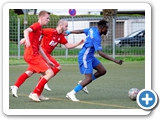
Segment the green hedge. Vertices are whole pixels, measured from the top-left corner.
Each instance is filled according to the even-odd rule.
[[[24,15],[20,15],[14,14],[12,10],[10,10],[9,25],[9,37],[11,41],[17,41],[18,35],[18,18],[20,18],[20,38],[23,38],[23,30],[28,27],[35,22],[39,21],[38,20],[38,19],[37,15],[26,15],[27,25],[24,25]],[[50,17],[50,21],[48,25],[43,27],[46,28],[50,27],[55,28],[57,26],[57,22],[61,19],[63,18],[63,19],[67,18],[71,18],[71,16],[67,15],[55,15],[51,14]],[[87,18],[91,17],[89,18],[103,17],[103,15],[77,15],[73,18],[86,18],[87,16]],[[117,16],[141,16],[143,15],[135,14],[132,15],[128,14],[130,15],[125,14],[121,15],[117,14]]]
[[[38,21],[37,16],[38,15],[26,15],[26,19],[28,23],[27,24],[25,27],[24,22],[24,15],[19,15],[17,16],[10,16],[9,19],[9,37],[11,41],[17,41],[18,35],[18,17],[20,20],[20,38],[23,38],[23,30],[28,27],[35,22],[36,22]],[[59,22],[60,17],[55,15],[51,15],[50,17],[50,21],[48,25],[46,26],[43,27],[45,28],[49,28],[47,27],[52,26],[54,29],[57,25],[58,20]]]

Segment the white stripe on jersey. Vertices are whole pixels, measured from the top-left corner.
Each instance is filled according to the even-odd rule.
[[[90,34],[89,35],[92,40],[93,38],[93,30],[91,28],[89,31]]]
[[[83,59],[84,67],[87,68],[87,63],[86,58],[90,50],[90,48],[87,48],[83,56]]]

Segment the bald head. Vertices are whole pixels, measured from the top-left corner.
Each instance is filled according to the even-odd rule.
[[[58,21],[58,26],[61,25],[65,24],[66,22],[67,24],[67,21],[63,19],[62,19]]]
[[[65,32],[68,28],[68,22],[66,20],[62,19],[58,21],[58,23],[57,30],[60,32],[58,33],[62,33]]]

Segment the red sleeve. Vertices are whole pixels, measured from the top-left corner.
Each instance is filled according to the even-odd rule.
[[[61,44],[65,45],[67,42],[68,44],[68,42],[64,36],[62,33],[61,38],[60,44]]]
[[[33,24],[29,27],[33,30],[34,31],[35,31],[41,28],[41,25],[37,22]]]

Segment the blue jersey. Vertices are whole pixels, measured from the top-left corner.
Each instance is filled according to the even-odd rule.
[[[79,55],[82,55],[83,57],[83,54],[88,55],[86,56],[90,57],[94,56],[95,51],[102,50],[101,41],[101,37],[97,27],[91,27],[93,28],[84,29],[84,32],[86,36],[86,40],[82,48],[79,53]]]
[[[82,74],[91,74],[93,72],[93,68],[94,68],[101,62],[96,58],[94,56],[95,51],[102,50],[101,41],[101,37],[99,31],[97,27],[91,27],[93,28],[84,29],[84,33],[86,34],[86,40],[83,46],[78,55],[78,57],[79,67]]]

